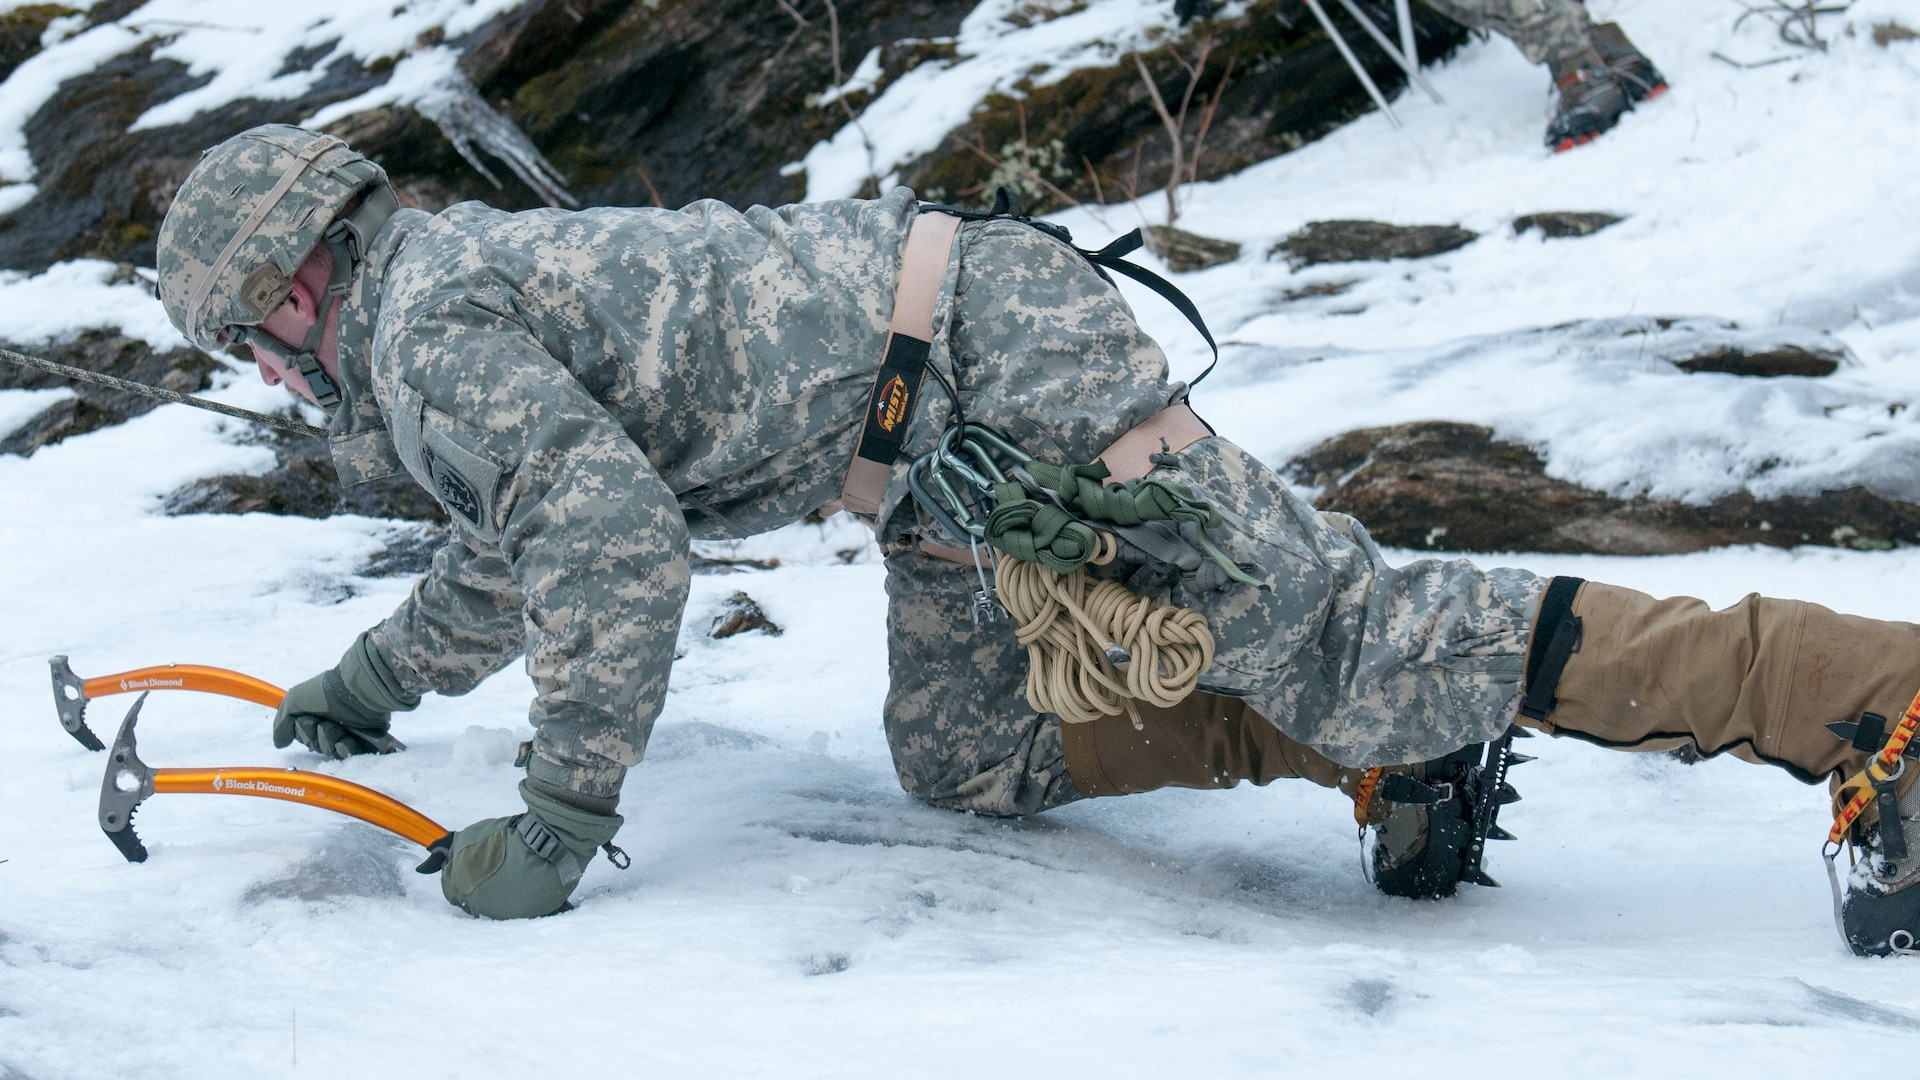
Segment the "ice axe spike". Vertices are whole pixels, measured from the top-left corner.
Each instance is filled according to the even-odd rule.
[[[96,751],[105,747],[84,721],[86,706],[92,699],[121,693],[160,690],[180,690],[210,693],[277,708],[287,692],[276,685],[238,671],[198,664],[170,664],[150,666],[83,680],[73,672],[65,655],[50,658],[56,708],[62,727],[86,748]],[[390,734],[358,734],[382,754],[406,749],[405,744]]]
[[[453,833],[407,805],[377,791],[330,775],[289,768],[244,767],[232,768],[151,768],[138,758],[135,728],[147,693],[142,693],[126,716],[112,747],[102,784],[99,817],[102,830],[130,862],[145,862],[148,853],[131,825],[137,807],[154,794],[191,793],[255,796],[306,804],[361,820],[427,847],[429,857],[416,868],[421,873],[437,873],[450,853]]]
[[[87,699],[83,682],[72,672],[66,655],[55,655],[50,661],[56,710],[62,727],[86,748],[95,751],[104,750],[105,746],[86,724],[84,717]]]

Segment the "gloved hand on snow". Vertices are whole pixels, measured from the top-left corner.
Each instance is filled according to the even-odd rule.
[[[443,893],[449,902],[474,915],[496,919],[529,918],[554,914],[569,908],[568,900],[597,848],[605,847],[609,859],[624,869],[627,856],[610,842],[624,821],[613,810],[617,800],[581,795],[532,778],[519,784],[528,812],[483,820],[454,833],[449,856],[441,872]]]
[[[343,759],[356,754],[403,751],[406,745],[389,734],[391,713],[411,710],[421,700],[402,689],[381,660],[371,652],[364,632],[345,653],[337,666],[289,689],[273,721],[273,745],[283,749],[295,741],[325,756]]]

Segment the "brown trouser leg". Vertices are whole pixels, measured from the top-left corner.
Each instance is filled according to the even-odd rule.
[[[1279,778],[1298,777],[1352,794],[1363,771],[1340,766],[1305,745],[1289,739],[1241,699],[1196,692],[1169,709],[1140,707],[1143,728],[1137,731],[1127,716],[1107,717],[1094,722],[1062,724],[1062,742],[1069,775],[1079,794],[1092,797],[1137,793],[1170,786],[1205,789],[1229,788],[1244,780],[1260,786]]]
[[[1693,598],[1658,599],[1632,590],[1590,582],[1581,586],[1571,609],[1582,621],[1581,645],[1569,660],[1556,688],[1557,705],[1543,723],[1522,718],[1519,723],[1621,749],[1666,750],[1692,740],[1703,754],[1730,753],[1745,760],[1777,765],[1810,783],[1862,767],[1865,756],[1825,728],[1828,722],[1858,720],[1863,712],[1876,712],[1897,723],[1920,688],[1920,626],[1842,615],[1815,604],[1751,595],[1720,612]]]

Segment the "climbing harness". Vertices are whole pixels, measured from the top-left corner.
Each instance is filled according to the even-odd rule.
[[[1096,251],[1077,247],[1066,228],[1028,216],[1013,190],[1001,187],[991,209],[923,205],[908,234],[885,351],[869,398],[857,447],[842,488],[840,504],[858,513],[878,515],[929,371],[953,400],[953,411],[933,450],[913,461],[906,476],[911,494],[944,535],[920,540],[923,552],[974,567],[979,586],[970,599],[974,623],[994,622],[1003,608],[1020,624],[1016,635],[1029,652],[1028,700],[1037,709],[1076,723],[1124,713],[1139,727],[1138,702],[1171,707],[1192,691],[1214,658],[1214,638],[1200,613],[1136,595],[1117,582],[1090,577],[1087,565],[1155,565],[1206,588],[1263,584],[1221,551],[1208,533],[1224,524],[1220,513],[1183,485],[1146,478],[1151,469],[1212,432],[1192,411],[1183,397],[1131,430],[1090,465],[1058,465],[1040,461],[994,430],[966,420],[957,389],[930,364],[936,305],[961,223],[1005,219],[1026,225],[1071,248],[1111,285],[1110,270],[1135,279],[1166,299],[1196,327],[1213,352],[1196,385],[1218,364],[1218,346],[1190,298],[1158,275],[1123,258],[1143,243],[1138,229]]]
[[[934,316],[957,232],[962,223],[1004,219],[1026,225],[1069,247],[1111,284],[1110,270],[1133,279],[1167,300],[1194,326],[1212,350],[1209,366],[1182,391],[1182,395],[1206,378],[1218,363],[1220,349],[1192,300],[1166,279],[1123,258],[1144,244],[1141,230],[1135,229],[1096,251],[1077,247],[1066,228],[1028,215],[1016,193],[1005,186],[998,188],[990,210],[924,203],[908,232],[885,349],[864,414],[861,434],[841,490],[840,504],[856,513],[873,516],[880,512],[893,464],[900,458],[920,397],[935,334]],[[1181,428],[1205,427],[1189,413],[1191,422]],[[944,386],[949,394],[957,398],[954,387]]]

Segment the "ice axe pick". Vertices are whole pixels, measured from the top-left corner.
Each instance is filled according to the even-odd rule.
[[[88,701],[113,694],[159,690],[184,690],[217,694],[278,708],[287,691],[270,683],[236,671],[198,664],[171,664],[151,666],[83,680],[74,673],[65,654],[50,658],[53,694],[60,724],[74,739],[89,750],[104,750],[104,744],[84,721]],[[405,749],[405,744],[388,733],[355,733],[382,754]]]
[[[437,873],[449,856],[453,833],[407,805],[377,791],[330,775],[289,768],[246,767],[230,768],[150,768],[138,756],[135,728],[147,694],[143,691],[126,716],[112,745],[101,788],[98,820],[104,833],[129,862],[145,862],[148,853],[132,825],[136,809],[154,794],[189,793],[253,796],[306,804],[361,820],[424,846],[429,854],[416,869],[422,873]]]

